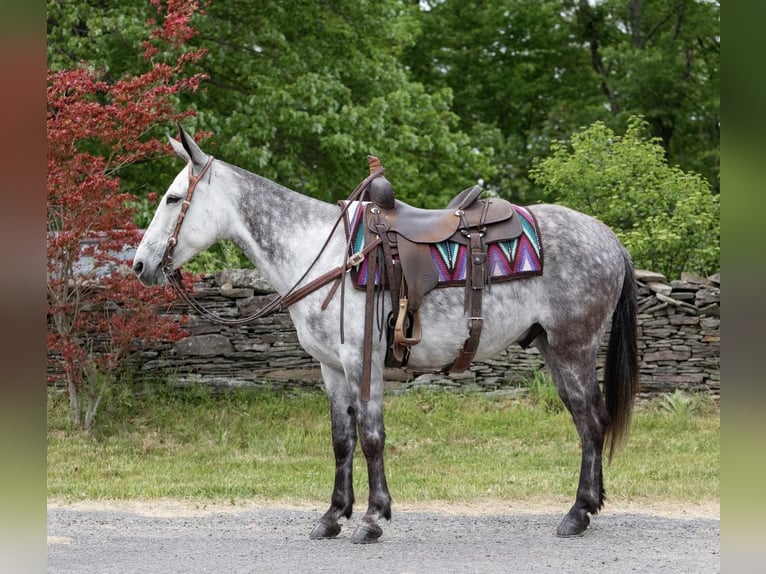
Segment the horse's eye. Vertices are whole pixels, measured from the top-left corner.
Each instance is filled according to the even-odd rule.
[[[166,203],[170,205],[179,202],[183,198],[176,196],[168,196],[166,199]]]

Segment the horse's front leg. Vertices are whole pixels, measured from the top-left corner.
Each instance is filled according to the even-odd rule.
[[[382,367],[373,361],[370,401],[363,401],[358,397],[356,404],[357,422],[361,447],[367,463],[369,490],[368,509],[351,538],[352,543],[367,543],[374,542],[383,534],[378,522],[382,517],[389,521],[391,517],[391,499],[385,475],[384,462],[385,431],[383,416],[383,388]]]
[[[333,450],[335,458],[335,480],[330,507],[315,526],[310,535],[310,539],[324,539],[337,537],[341,530],[339,522],[342,517],[351,517],[354,500],[352,466],[357,439],[355,398],[346,382],[343,371],[322,364],[322,372],[330,405]]]

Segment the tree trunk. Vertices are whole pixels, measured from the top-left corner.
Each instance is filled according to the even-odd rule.
[[[87,371],[88,391],[86,410],[83,424],[83,428],[86,432],[90,432],[95,425],[96,414],[102,398],[109,381],[109,375],[106,373],[100,377],[97,368],[91,363],[88,367]],[[99,379],[102,379],[99,387]]]
[[[70,413],[72,425],[76,428],[81,428],[81,398],[74,382],[68,376],[67,383],[69,395]]]

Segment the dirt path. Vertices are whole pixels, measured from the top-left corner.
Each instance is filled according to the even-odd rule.
[[[396,505],[394,516],[377,544],[358,546],[347,541],[360,516],[354,514],[335,541],[310,541],[307,535],[325,507],[303,503],[196,504],[182,501],[164,500],[147,502],[84,502],[73,504],[48,501],[48,573],[57,574],[89,572],[130,573],[241,573],[262,572],[285,573],[320,572],[417,574],[475,572],[589,572],[595,569],[611,573],[628,572],[685,573],[720,572],[720,513],[717,501],[693,506],[669,505],[652,509],[631,504],[610,504],[591,524],[584,537],[560,540],[553,534],[563,512],[560,502],[522,506],[492,503],[464,505]]]
[[[89,500],[70,503],[57,499],[48,499],[48,509],[65,509],[102,512],[123,511],[150,517],[195,516],[252,511],[268,508],[278,508],[296,510],[319,511],[321,506],[314,502],[285,500],[281,501],[266,500],[238,501],[234,503],[214,502],[197,502],[177,499],[137,500]],[[532,502],[528,501],[511,503],[486,499],[481,501],[450,503],[435,501],[412,503],[395,503],[394,512],[422,512],[452,515],[483,516],[507,513],[522,514],[543,514],[564,512],[568,507],[566,500],[543,499]],[[653,502],[609,501],[603,511],[610,514],[624,513],[683,519],[706,518],[720,520],[720,502],[716,500],[693,503],[673,501]]]

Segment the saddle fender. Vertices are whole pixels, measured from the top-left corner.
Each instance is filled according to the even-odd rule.
[[[409,310],[414,312],[419,309],[424,295],[436,287],[438,283],[438,273],[432,259],[431,252],[427,245],[415,243],[400,235],[397,242],[402,271],[406,281],[408,289]]]

